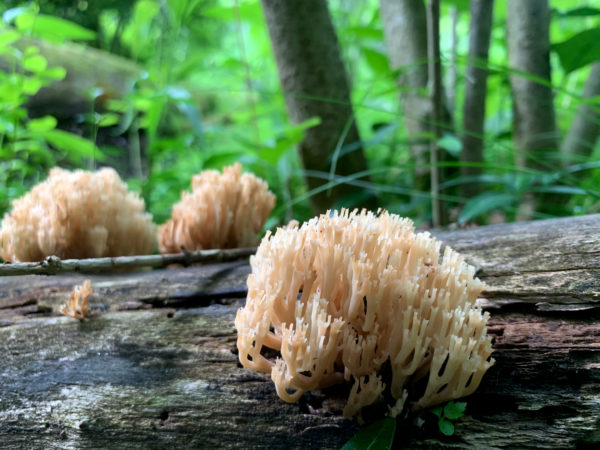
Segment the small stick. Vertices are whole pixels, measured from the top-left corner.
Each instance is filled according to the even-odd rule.
[[[50,256],[40,262],[12,263],[0,264],[0,276],[8,276],[34,274],[52,275],[67,272],[109,271],[116,269],[144,267],[159,267],[171,264],[184,264],[232,261],[253,255],[256,251],[255,247],[248,248],[222,249],[212,249],[193,252],[185,252],[174,254],[126,256],[83,259],[70,259],[62,260],[55,256]]]

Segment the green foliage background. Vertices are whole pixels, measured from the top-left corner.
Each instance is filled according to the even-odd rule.
[[[303,174],[295,148],[305,128],[318,124],[318,118],[295,126],[288,119],[261,7],[258,0],[138,0],[134,2],[67,0],[28,2],[10,0],[6,4],[0,36],[0,58],[10,61],[6,71],[0,73],[0,213],[7,211],[12,200],[45,176],[52,165],[94,168],[120,149],[96,143],[101,128],[126,137],[132,170],[117,166],[132,188],[142,193],[157,223],[165,221],[183,189],[188,189],[191,176],[203,169],[219,168],[239,160],[246,169],[266,179],[279,200],[268,227],[296,218],[302,220],[311,216]],[[350,181],[377,192],[383,207],[421,222],[429,219],[430,193],[414,190],[413,167],[407,147],[394,72],[389,69],[377,1],[333,0],[329,2],[353,88],[352,98],[370,169],[370,182],[358,178]],[[542,161],[543,170],[516,168],[512,132],[512,117],[505,31],[506,2],[495,2],[494,23],[490,53],[485,134],[485,174],[477,179],[486,186],[484,193],[472,199],[461,198],[456,187],[473,180],[456,176],[444,183],[443,197],[454,210],[454,221],[486,223],[493,211],[501,211],[504,220],[512,220],[525,194],[547,192],[567,196],[568,201],[552,214],[570,215],[596,212],[600,206],[599,145],[590,158],[563,162],[557,149],[555,157]],[[104,98],[104,110],[91,110],[82,117],[82,136],[58,128],[61,124],[52,116],[30,119],[25,106],[29,98],[43,87],[66,76],[62,69],[39,53],[35,41],[22,45],[24,38],[58,43],[75,42],[126,58],[139,64],[139,75],[125,95]],[[581,101],[581,93],[592,61],[600,59],[600,12],[579,0],[554,0],[551,27],[553,82],[559,132],[564,136]],[[453,156],[459,154],[469,27],[468,0],[443,1],[441,22],[443,67],[446,73],[456,63],[457,73],[455,127],[438,143]],[[458,10],[456,56],[450,46],[451,8]],[[92,100],[106,97],[106,86],[87,91]],[[332,184],[340,181],[329,174],[320,174]],[[539,218],[551,215],[542,209],[533,215]],[[600,108],[599,97],[587,101]]]

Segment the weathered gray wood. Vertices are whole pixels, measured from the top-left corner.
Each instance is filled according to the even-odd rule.
[[[320,394],[308,396],[301,403],[289,405],[279,400],[268,377],[239,367],[235,353],[234,313],[243,302],[245,280],[250,269],[245,261],[123,274],[96,274],[91,276],[94,293],[90,301],[94,315],[82,323],[56,314],[73,285],[82,283],[84,274],[0,278],[0,365],[0,448],[180,448],[338,448],[357,431],[355,424],[336,415],[336,407],[322,405]],[[422,427],[415,418],[400,423],[399,443],[406,447],[539,448],[594,447],[600,440],[600,215],[486,227],[440,233],[436,235],[463,253],[480,268],[480,276],[489,286],[483,297],[493,316],[488,327],[495,338],[495,366],[490,369],[478,391],[469,398],[466,416],[457,422],[455,437],[441,436],[432,413],[424,413]],[[326,414],[308,414],[310,408]]]

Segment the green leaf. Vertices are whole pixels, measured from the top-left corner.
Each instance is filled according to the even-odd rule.
[[[450,134],[445,134],[444,136],[437,140],[437,146],[438,146],[444,149],[454,157],[458,158],[462,149],[462,143],[459,138],[454,135]]]
[[[57,123],[57,119],[52,116],[47,115],[41,118],[35,119],[30,120],[27,124],[27,129],[31,131],[40,133],[45,132],[52,130],[56,127]]]
[[[434,408],[430,411],[439,418],[441,418],[443,408],[440,405],[439,407]]]
[[[600,9],[589,7],[580,7],[565,11],[562,11],[555,9],[552,10],[552,14],[558,17],[564,18],[571,17],[582,17],[600,15]]]
[[[368,26],[349,26],[351,27],[346,27],[341,30],[345,34],[363,39],[370,39],[382,42],[384,38],[382,28],[378,27]]]
[[[553,49],[558,54],[561,65],[567,74],[575,70],[600,59],[600,28],[594,28],[583,31],[560,43],[551,45]]]
[[[39,55],[34,55],[24,58],[23,63],[23,68],[31,72],[37,73],[41,72],[45,70],[47,66],[47,61],[44,56],[37,54]]]
[[[113,113],[104,113],[106,114],[102,114],[98,124],[99,127],[105,127],[117,125],[120,121],[120,115]]]
[[[94,40],[96,36],[95,32],[85,28],[73,22],[54,16],[38,14],[35,18],[31,31],[33,35],[52,42],[59,43],[72,40]]]
[[[390,73],[390,69],[388,59],[386,55],[380,51],[367,47],[361,47],[361,51],[364,56],[366,61],[369,66],[375,73],[380,74]]]
[[[445,435],[447,436],[451,436],[453,435],[455,430],[454,425],[453,423],[449,421],[444,419],[440,419],[439,421],[438,419],[438,427],[440,431],[441,432]]]
[[[445,405],[444,410],[444,417],[451,420],[455,420],[463,416],[466,408],[466,402],[458,402],[450,401]]]
[[[74,134],[59,129],[55,129],[40,134],[48,141],[48,142],[57,148],[69,154],[73,157],[86,157],[93,158],[100,161],[104,160],[104,156],[97,149],[93,142]]]
[[[443,3],[452,5],[456,7],[458,11],[463,11],[468,12],[469,10],[469,0],[447,0]]]
[[[41,75],[45,78],[58,81],[64,79],[66,75],[66,71],[67,70],[62,67],[53,67],[46,69],[43,73],[39,74]]]
[[[465,205],[459,217],[458,222],[461,224],[492,210],[509,206],[518,200],[518,197],[512,194],[493,192],[486,192],[470,199]]]
[[[391,449],[396,428],[396,420],[392,418],[387,418],[377,421],[362,429],[343,446],[341,450],[384,450]]]
[[[0,49],[11,44],[19,39],[21,36],[17,31],[9,29],[0,29]]]
[[[39,77],[25,77],[23,81],[21,88],[24,94],[30,95],[34,95],[40,90],[42,86],[42,82],[40,81]]]
[[[30,31],[34,23],[35,19],[35,15],[32,11],[23,10],[19,11],[15,18],[15,23],[17,30],[21,32],[25,32]]]

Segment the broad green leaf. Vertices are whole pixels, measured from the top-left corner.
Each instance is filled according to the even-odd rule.
[[[341,30],[343,33],[363,39],[372,39],[381,42],[384,40],[383,31],[380,27],[362,26],[353,26],[351,27],[346,27]]]
[[[396,420],[392,418],[387,418],[377,421],[362,429],[343,446],[341,450],[384,450],[391,449],[396,428]]]
[[[42,76],[49,79],[59,81],[65,78],[66,76],[66,71],[67,70],[62,67],[52,67],[47,69],[41,73],[39,74]]]
[[[509,206],[518,200],[517,196],[512,194],[495,192],[486,192],[470,199],[465,205],[459,217],[458,222],[462,224],[483,214],[492,210]]]
[[[19,39],[21,36],[17,31],[9,29],[1,29],[0,32],[0,49],[11,44]]]
[[[25,77],[23,81],[21,88],[24,94],[30,95],[34,95],[40,90],[42,86],[42,82],[40,81],[39,77]]]
[[[120,115],[113,113],[104,113],[106,114],[102,114],[98,124],[99,127],[104,127],[113,126],[118,124],[120,120]]]
[[[456,7],[458,11],[463,11],[468,12],[469,10],[469,0],[445,0],[447,1],[443,1],[444,5],[452,5]]]
[[[34,73],[39,73],[45,70],[47,66],[47,61],[44,56],[37,54],[39,55],[33,55],[25,58],[22,63],[24,69]]]
[[[455,420],[463,416],[466,408],[466,402],[459,402],[449,401],[444,407],[444,417],[451,420]]]
[[[31,33],[35,36],[56,43],[62,43],[66,41],[77,40],[94,40],[97,34],[93,31],[85,28],[73,22],[55,16],[38,14],[32,24]]]
[[[96,147],[93,142],[74,134],[59,129],[55,129],[41,134],[50,144],[74,157],[85,157],[92,158],[101,161],[105,158]]]
[[[596,8],[588,7],[580,7],[565,11],[562,11],[557,9],[553,9],[552,12],[553,15],[564,18],[569,17],[580,17],[593,16],[600,15],[600,9]]]
[[[558,54],[561,65],[567,74],[575,70],[600,59],[600,27],[586,30],[575,35],[563,42],[551,45],[553,49]]]
[[[27,129],[33,132],[39,132],[37,133],[46,132],[52,130],[56,127],[57,123],[57,119],[52,116],[47,115],[41,118],[35,119],[30,120],[27,124]]]
[[[361,51],[364,56],[366,61],[369,66],[375,73],[380,74],[385,74],[390,72],[390,69],[388,59],[386,55],[380,51],[367,47],[362,47]]]
[[[439,406],[437,407],[432,409],[431,412],[439,418],[441,418],[442,413],[443,409],[441,406]]]
[[[444,136],[437,140],[437,145],[444,149],[454,157],[458,158],[462,149],[462,143],[459,138],[454,135],[450,134],[445,134]]]
[[[453,435],[455,430],[454,425],[453,423],[447,420],[441,419],[439,420],[438,421],[438,427],[441,432],[445,435],[447,436],[451,436]]]
[[[18,31],[23,32],[27,32],[31,30],[33,26],[35,19],[35,14],[30,11],[20,11],[18,15],[16,15],[15,20],[15,24]]]

